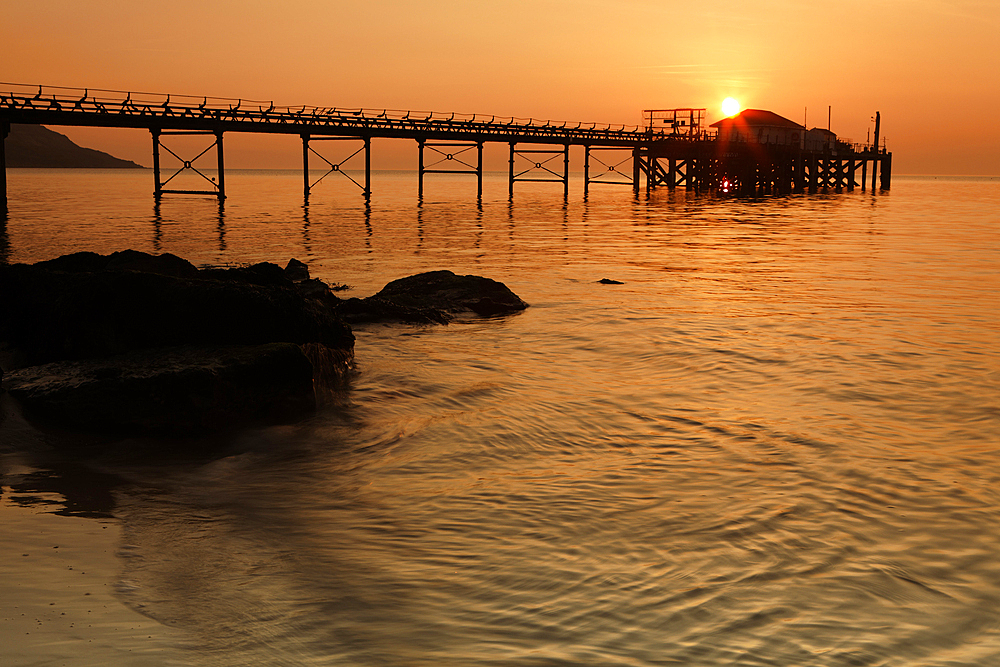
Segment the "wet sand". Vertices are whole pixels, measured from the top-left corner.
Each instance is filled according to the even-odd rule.
[[[120,549],[120,528],[116,522],[50,514],[36,504],[48,500],[57,502],[61,499],[53,493],[51,499],[32,497],[33,506],[22,506],[9,487],[3,487],[0,499],[0,525],[3,535],[0,545],[0,597],[3,601],[0,622],[0,667],[95,666],[118,665],[132,667],[178,663],[170,658],[174,631],[125,606],[115,595],[117,589],[129,584],[120,580],[120,565],[116,554]]]

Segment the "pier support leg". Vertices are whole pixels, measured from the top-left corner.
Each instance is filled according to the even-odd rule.
[[[589,192],[590,168],[590,145],[585,145],[584,174],[584,198],[587,198]]]
[[[160,174],[160,130],[156,128],[151,128],[153,152],[154,197],[158,201],[162,196],[162,188]]]
[[[878,148],[880,132],[880,112],[876,112],[874,134],[874,139],[872,147],[873,152],[872,171],[871,189],[874,194],[876,188],[876,174],[878,170],[879,156],[879,150]]]
[[[867,156],[863,156],[861,162],[862,169],[861,184],[860,182],[862,192],[864,192],[866,188],[867,176],[868,161]]]
[[[7,186],[5,149],[5,142],[10,130],[10,124],[5,120],[0,121],[0,213],[6,213],[8,209]]]
[[[667,186],[669,190],[674,190],[677,185],[677,160],[671,157],[668,161],[668,169]]]
[[[153,149],[154,197],[157,201],[165,194],[185,194],[208,195],[217,197],[220,203],[226,198],[225,189],[225,178],[223,136],[223,131],[199,130],[165,130],[153,126],[150,130],[152,137]],[[176,136],[185,135],[203,137],[209,135],[214,136],[214,142],[191,160],[186,160],[162,143],[162,136]],[[195,173],[199,177],[212,184],[212,190],[167,189],[166,187],[177,175],[189,171]],[[211,178],[194,166],[195,161],[208,153],[214,146],[217,156],[217,178]],[[182,163],[174,174],[165,180],[161,180],[160,163],[160,151],[161,147]]]
[[[303,181],[303,192],[307,205],[313,188],[333,173],[337,173],[348,180],[361,191],[366,203],[370,202],[371,186],[371,150],[370,137],[311,135],[303,132],[300,136],[302,140]],[[349,155],[338,162],[334,162],[313,148],[314,142],[359,142],[363,144]],[[364,178],[362,182],[350,175],[345,168],[347,163],[364,151]],[[315,154],[327,167],[327,171],[316,181],[312,180],[310,169],[310,153]]]
[[[458,140],[447,140],[443,141],[417,138],[419,150],[418,183],[418,193],[421,200],[423,196],[423,185],[424,177],[428,174],[458,174],[473,175],[477,176],[478,196],[481,201],[483,176],[482,157],[484,141]],[[432,162],[428,165],[425,160],[425,149],[431,149]],[[475,149],[478,159],[474,162],[467,152]]]
[[[483,188],[483,154],[484,142],[481,141],[477,143],[477,153],[478,157],[477,168],[477,173],[478,185],[477,198],[481,203]]]
[[[740,170],[740,190],[743,195],[752,197],[757,194],[757,166],[753,160],[748,159],[742,166]]]
[[[424,163],[424,140],[418,138],[418,199],[423,200],[423,197]]]
[[[639,148],[634,148],[632,153],[633,171],[633,189],[636,196],[638,196],[640,187],[640,172],[641,156]]]
[[[885,153],[882,158],[882,163],[880,184],[881,190],[889,190],[891,185],[891,161],[892,157],[891,153]]]
[[[564,191],[564,198],[568,198],[569,192],[569,153],[570,145],[565,143],[564,148],[564,167],[563,171]]]
[[[856,172],[856,163],[853,157],[848,159],[847,186],[849,192],[853,191],[856,184],[855,180]]]
[[[226,198],[225,189],[225,176],[224,163],[223,140],[223,132],[218,130],[215,134],[216,140],[218,171],[217,188],[218,186],[218,198],[220,202]]]
[[[515,154],[515,142],[510,142],[509,147],[510,151],[509,156],[509,197],[513,197],[515,174],[514,176]]]
[[[301,134],[302,146],[302,157],[303,167],[304,189],[304,198],[308,200],[310,193],[309,156],[308,158],[309,148],[309,141],[310,135],[306,134]]]
[[[364,139],[365,161],[365,175],[364,196],[366,203],[370,203],[371,195],[371,137],[366,136]]]
[[[517,149],[514,142],[510,142],[509,183],[510,196],[513,196],[513,183],[520,182],[558,183],[563,185],[564,197],[568,197],[569,181],[569,144],[564,144],[560,150],[553,147]],[[527,162],[527,166],[518,172],[515,161],[518,157]],[[557,162],[562,157],[562,170],[558,171]]]

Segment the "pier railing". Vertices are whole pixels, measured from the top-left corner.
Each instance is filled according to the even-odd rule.
[[[0,113],[5,113],[12,121],[45,119],[52,124],[77,124],[132,127],[158,127],[178,129],[219,129],[244,132],[334,134],[358,136],[408,137],[443,134],[453,137],[458,134],[494,141],[535,141],[546,143],[632,146],[638,143],[665,136],[634,125],[560,121],[490,115],[351,107],[287,106],[268,101],[122,91],[26,85],[0,82]]]

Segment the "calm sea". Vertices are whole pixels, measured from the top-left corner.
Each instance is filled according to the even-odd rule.
[[[65,525],[119,530],[105,557],[105,608],[89,610],[94,624],[124,606],[148,621],[131,629],[107,621],[105,634],[39,617],[53,638],[49,644],[18,643],[25,664],[87,664],[91,639],[125,665],[576,666],[730,665],[944,667],[1000,665],[1000,178],[895,178],[891,193],[832,193],[741,201],[663,191],[635,198],[627,188],[593,186],[586,201],[578,177],[567,200],[558,185],[519,184],[511,201],[503,174],[488,177],[480,204],[471,178],[428,176],[420,203],[414,173],[375,173],[370,208],[347,179],[323,181],[304,208],[297,171],[227,173],[228,201],[174,195],[154,207],[150,172],[10,170],[8,220],[0,232],[0,259],[26,263],[80,250],[169,252],[210,265],[301,259],[316,277],[352,286],[349,295],[367,296],[392,279],[440,267],[500,279],[532,306],[516,317],[462,320],[447,326],[370,325],[356,328],[358,375],[343,401],[301,424],[246,433],[222,443],[218,457],[153,463],[120,455],[68,460],[44,452],[45,435],[22,425],[3,429],[3,521],[17,522],[19,536],[57,511]],[[18,542],[0,567],[55,597]],[[44,549],[73,548],[69,530]]]

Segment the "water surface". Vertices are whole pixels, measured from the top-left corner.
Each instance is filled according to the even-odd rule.
[[[202,265],[303,259],[316,277],[353,286],[350,295],[367,296],[394,278],[440,267],[502,280],[532,306],[519,316],[469,319],[446,326],[370,325],[356,330],[359,374],[342,401],[298,425],[249,432],[220,444],[224,455],[153,462],[127,455],[122,442],[54,474],[57,488],[112,488],[102,511],[121,528],[114,599],[176,632],[145,649],[177,665],[791,665],[980,666],[1000,664],[1000,224],[1000,179],[895,179],[892,193],[825,193],[748,201],[707,198],[663,190],[648,196],[610,187],[563,199],[560,186],[519,186],[511,201],[501,174],[487,179],[483,201],[476,202],[474,180],[430,178],[418,203],[414,174],[375,173],[370,209],[349,183],[330,183],[303,206],[296,172],[243,172],[226,176],[230,198],[221,209],[212,199],[168,197],[154,208],[149,173],[10,171],[11,210],[1,245],[7,261],[35,261],[78,250],[172,252]],[[7,459],[38,475],[57,465],[40,453],[46,435],[7,423]],[[7,466],[4,493],[31,506],[32,476]],[[118,480],[79,482],[83,469]],[[56,511],[80,496],[63,492]]]

